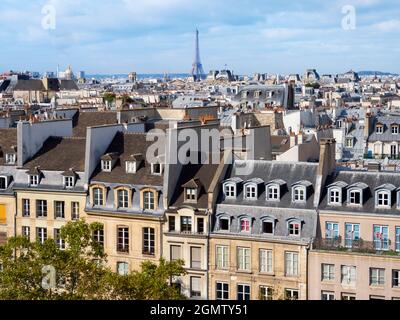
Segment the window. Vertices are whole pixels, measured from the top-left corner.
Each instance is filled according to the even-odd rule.
[[[349,148],[353,148],[353,146],[354,138],[346,138],[346,147]]]
[[[355,285],[356,281],[356,267],[354,266],[341,266],[341,283],[345,285]]]
[[[346,223],[345,226],[345,246],[348,248],[352,248],[353,244],[353,241],[358,241],[360,238],[360,225],[358,224]]]
[[[199,247],[191,247],[190,250],[191,268],[200,269],[201,267],[201,248]]]
[[[158,163],[153,163],[155,164],[151,164],[151,166],[152,174],[157,175],[161,175],[162,173],[162,165]]]
[[[273,234],[274,232],[274,223],[271,221],[263,221],[262,224],[262,232],[268,234]]]
[[[147,191],[143,192],[143,201],[144,209],[147,210],[154,210],[155,208],[155,201],[154,192],[150,191]]]
[[[395,230],[395,249],[398,253],[400,250],[400,227],[396,227]]]
[[[248,199],[256,199],[257,197],[257,190],[256,186],[252,185],[248,185],[246,186],[245,187],[245,198]]]
[[[129,252],[129,228],[127,227],[118,227],[117,230],[117,251],[126,253]]]
[[[391,133],[394,134],[398,134],[399,132],[399,126],[397,125],[392,125],[391,128]]]
[[[216,300],[229,300],[229,285],[228,283],[220,282],[216,282]]]
[[[341,300],[356,300],[356,295],[354,294],[346,293],[342,293],[341,296]]]
[[[126,173],[136,173],[136,162],[130,161],[126,161]]]
[[[197,218],[197,233],[202,234],[204,233],[204,218]]]
[[[237,284],[237,300],[250,300],[250,285]]]
[[[268,273],[272,273],[273,271],[273,254],[272,250],[260,249],[259,254],[260,272]]]
[[[321,300],[335,300],[335,297],[334,292],[322,291],[321,294]]]
[[[4,190],[7,189],[7,178],[5,177],[0,177],[0,190]]]
[[[23,212],[22,213],[23,217],[29,217],[30,215],[30,200],[28,199],[22,199],[22,208]]]
[[[64,219],[65,217],[65,203],[62,201],[56,201],[54,202],[55,212],[55,219]]]
[[[322,281],[331,281],[335,279],[334,269],[334,265],[330,264],[322,264]]]
[[[192,218],[188,216],[182,216],[181,219],[181,232],[188,233],[192,232]]]
[[[298,276],[298,253],[292,252],[285,252],[285,276],[292,277]]]
[[[196,298],[201,297],[201,278],[199,277],[190,277],[190,297],[192,298]]]
[[[399,287],[400,287],[399,279],[400,275],[400,270],[392,270],[392,287],[398,288]]]
[[[102,160],[101,163],[101,167],[102,171],[109,172],[111,172],[112,162],[109,160]]]
[[[39,182],[39,176],[37,175],[30,175],[29,178],[29,185],[32,186],[38,186]]]
[[[79,202],[71,202],[71,219],[74,220],[79,220]]]
[[[30,239],[30,227],[28,226],[22,226],[22,236],[28,239]]]
[[[75,181],[74,177],[70,176],[66,176],[65,178],[64,176],[64,187],[67,188],[73,188],[74,186]]]
[[[225,184],[224,187],[224,191],[225,197],[230,198],[235,198],[236,196],[236,188],[234,184]]]
[[[376,133],[378,134],[382,134],[383,132],[383,125],[378,124],[376,127]]]
[[[47,201],[45,200],[36,200],[36,214],[38,218],[43,217],[47,217]]]
[[[386,251],[384,250],[389,250],[389,243],[388,226],[374,225],[374,233],[373,237],[374,241],[374,248],[377,250],[381,250]]]
[[[129,194],[128,190],[124,189],[121,189],[117,191],[118,204],[118,208],[128,208],[129,204]]]
[[[352,205],[361,205],[361,191],[357,190],[351,190],[349,193],[349,203]]]
[[[383,296],[378,296],[370,295],[369,300],[385,300],[385,297]]]
[[[38,227],[37,229],[36,227],[36,237],[37,241],[39,241],[42,245],[47,239],[47,230],[46,228],[42,228]]]
[[[306,200],[306,191],[304,187],[295,187],[294,189],[293,198],[293,202],[305,202]]]
[[[285,289],[285,300],[298,300],[299,298],[299,291],[295,289]]]
[[[96,206],[102,206],[104,205],[103,190],[102,188],[93,188],[93,204]]]
[[[229,231],[229,219],[227,218],[221,218],[220,216],[219,221],[219,230]]]
[[[339,236],[339,227],[338,223],[330,222],[326,222],[325,226],[326,238],[327,239],[337,239]]]
[[[389,207],[391,206],[390,199],[390,193],[386,191],[381,191],[377,192],[377,198],[376,205],[379,207]]]
[[[129,264],[126,262],[117,262],[117,271],[119,275],[124,276],[128,275],[129,273]]]
[[[216,268],[219,269],[228,269],[228,262],[229,264],[228,257],[228,246],[216,246]]]
[[[197,189],[193,188],[185,188],[185,200],[188,201],[196,201],[197,199]]]
[[[175,216],[169,216],[168,219],[168,228],[169,232],[173,232],[176,231],[176,223]]]
[[[298,236],[300,235],[300,222],[296,221],[291,221],[293,222],[289,222],[289,235]]]
[[[13,154],[6,154],[6,164],[15,164],[16,162],[16,154],[12,153]]]
[[[383,286],[385,283],[385,269],[377,268],[370,268],[370,285],[373,286]]]
[[[251,260],[250,252],[250,248],[242,248],[238,247],[237,250],[237,269],[240,271],[251,271],[250,266],[250,258]]]
[[[259,295],[260,300],[272,300],[273,298],[273,291],[271,287],[264,286],[260,286],[259,289]]]
[[[241,226],[241,232],[250,232],[250,220],[248,219],[242,219],[240,220]]]
[[[155,253],[155,232],[154,228],[143,228],[143,253],[145,254],[154,255]]]
[[[64,250],[65,248],[65,240],[61,238],[61,230],[59,229],[54,229],[54,239],[56,244],[59,249]]]
[[[274,200],[279,200],[279,188],[276,186],[269,186],[267,189],[267,200],[273,201]]]
[[[98,229],[93,231],[93,240],[99,244],[100,246],[104,247],[104,227],[102,227]]]
[[[170,260],[173,261],[180,260],[181,258],[181,246],[171,245],[170,248],[170,253],[171,255]]]
[[[338,189],[331,189],[329,192],[329,204],[334,205],[342,204],[341,203],[341,191]]]

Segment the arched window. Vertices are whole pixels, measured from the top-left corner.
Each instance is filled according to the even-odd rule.
[[[251,224],[250,219],[246,218],[242,218],[241,220],[240,218],[240,231],[243,232],[250,232],[251,226]]]
[[[279,187],[275,185],[272,185],[267,187],[267,200],[271,201],[275,201],[280,199],[279,188]]]
[[[288,231],[289,235],[294,236],[300,236],[301,228],[301,222],[297,220],[292,220],[288,222]]]
[[[235,198],[236,196],[236,188],[235,184],[231,183],[228,183],[224,184],[224,191],[225,197],[230,198]]]
[[[99,187],[95,187],[94,189],[93,187],[93,205],[98,206],[103,206],[104,204],[104,198],[103,189]]]
[[[257,186],[254,184],[249,184],[245,186],[245,198],[248,199],[253,199],[251,200],[257,199]]]
[[[292,201],[295,202],[305,202],[306,200],[306,188],[303,186],[295,186],[297,187],[293,187],[293,194]]]
[[[143,209],[148,210],[154,210],[155,208],[155,201],[154,192],[150,191],[146,191],[144,192],[143,193]]]
[[[118,207],[119,208],[128,208],[129,204],[129,193],[127,189],[120,189],[117,191]]]

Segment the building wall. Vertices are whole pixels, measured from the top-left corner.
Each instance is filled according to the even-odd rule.
[[[218,238],[212,235],[210,239],[209,272],[209,299],[216,299],[216,282],[224,282],[229,284],[229,299],[237,300],[237,284],[247,284],[251,285],[251,300],[259,300],[259,286],[263,286],[272,287],[274,292],[274,299],[279,300],[284,300],[284,289],[295,289],[299,291],[299,300],[307,300],[307,250],[305,246],[294,244],[289,244],[276,242],[258,241],[253,239],[227,238]],[[251,248],[251,272],[241,272],[237,270],[237,247],[244,247]],[[259,249],[268,249],[273,251],[273,273],[269,274],[263,274],[259,272]],[[285,277],[285,252],[296,252],[299,254],[298,273],[298,277]],[[216,253],[216,245],[221,245],[228,246],[229,258],[229,268],[226,270],[217,270]]]
[[[84,208],[85,208],[86,197],[85,193],[42,192],[38,190],[34,190],[30,191],[16,191],[17,205],[16,232],[17,236],[22,234],[22,226],[30,226],[30,237],[31,241],[36,241],[36,227],[40,227],[47,228],[47,238],[53,238],[53,228],[60,228],[66,224],[67,222],[72,220],[71,215],[71,202],[79,202],[80,218],[85,218]],[[36,200],[47,200],[47,218],[36,218]],[[65,201],[65,219],[55,219],[54,212],[54,201]],[[23,217],[23,212],[22,199],[30,199],[30,217]]]
[[[333,292],[335,300],[341,300],[342,293],[354,294],[357,300],[369,300],[371,295],[382,297],[387,300],[394,298],[400,298],[400,288],[392,288],[392,270],[400,270],[400,261],[399,257],[365,254],[359,254],[343,252],[336,252],[310,251],[309,258],[309,300],[321,300],[321,296],[322,292]],[[356,281],[354,285],[344,284],[341,283],[341,266],[356,266]],[[370,286],[370,267],[377,268],[381,268],[385,269],[385,277],[384,275],[385,284],[381,286]],[[330,264],[334,265],[334,280],[328,281],[322,281],[322,264]]]
[[[14,219],[16,210],[15,205],[15,199],[14,195],[0,195],[0,202],[1,210],[5,210],[6,218],[5,224],[0,221],[0,233],[6,234],[7,237],[11,237],[14,236],[14,229],[15,221]]]
[[[117,262],[128,262],[130,271],[139,271],[142,262],[147,261],[158,263],[162,253],[161,236],[161,222],[158,218],[135,215],[124,216],[111,212],[107,214],[97,214],[93,212],[87,212],[87,223],[98,222],[104,225],[104,249],[107,256],[107,264],[113,271],[117,271]],[[154,228],[155,240],[155,255],[149,255],[143,254],[143,228]],[[117,251],[117,228],[120,226],[129,227],[129,253],[122,253]]]

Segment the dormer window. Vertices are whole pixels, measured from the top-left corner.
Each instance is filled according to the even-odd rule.
[[[376,133],[378,134],[382,134],[383,132],[383,125],[381,124],[377,124],[376,127]]]
[[[350,137],[352,138],[346,138],[346,147],[348,148],[352,148],[354,145],[354,138]]]
[[[254,98],[256,98],[256,99],[260,97],[261,93],[261,91],[254,91]]]
[[[152,163],[151,166],[151,173],[155,175],[161,175],[162,173],[162,164],[158,163]]]
[[[1,176],[0,179],[0,190],[6,190],[8,187],[8,181],[7,177],[3,176]]]
[[[93,205],[98,206],[103,206],[104,204],[103,189],[98,187],[94,188],[93,189]]]
[[[235,198],[236,196],[236,188],[235,184],[231,183],[228,183],[224,185],[224,193],[226,198]]]
[[[72,176],[65,176],[64,179],[64,187],[68,189],[70,189],[74,187],[75,183],[75,178]]]
[[[360,205],[362,204],[361,200],[362,201],[361,191],[359,190],[353,190],[349,191],[349,203],[352,205]]]
[[[228,231],[229,231],[229,225],[230,227],[229,218],[225,217],[219,217],[218,221],[219,223],[218,228],[219,226],[219,230]]]
[[[136,173],[136,162],[132,161],[126,161],[126,173]]]
[[[33,187],[38,186],[39,182],[39,175],[29,175],[29,185]]]
[[[252,200],[257,199],[257,186],[253,184],[250,184],[245,186],[245,199],[247,199]]]
[[[336,189],[330,189],[328,193],[329,193],[329,197],[328,202],[330,205],[337,205],[341,203],[341,192],[340,190],[335,188]]]
[[[295,220],[288,222],[288,227],[289,235],[294,236],[298,236],[300,235],[301,227],[301,223],[299,221]]]
[[[279,188],[278,186],[274,185],[267,187],[267,200],[272,201],[276,201],[280,199]]]
[[[385,184],[375,189],[375,204],[377,208],[390,208],[392,204],[392,192],[396,189],[394,185],[390,184]]]
[[[248,95],[248,91],[243,91],[242,94],[242,98],[245,99],[246,99]]]
[[[296,186],[298,187],[293,187],[293,196],[292,201],[295,202],[305,202],[306,200],[306,188],[302,186]]]
[[[394,134],[398,134],[399,132],[399,125],[395,124],[394,123],[391,127],[391,133]]]
[[[247,218],[242,218],[240,221],[240,231],[243,232],[250,232],[250,230],[251,224],[249,219]]]
[[[274,221],[267,219],[266,219],[262,221],[262,230],[261,230],[263,234],[274,234]]]
[[[110,160],[102,160],[101,163],[101,167],[102,171],[107,172],[111,172],[112,165],[112,161]]]
[[[188,201],[197,201],[197,189],[195,188],[186,188],[185,191],[185,200]]]
[[[13,165],[17,162],[16,161],[17,155],[14,153],[10,153],[6,154],[6,164]]]

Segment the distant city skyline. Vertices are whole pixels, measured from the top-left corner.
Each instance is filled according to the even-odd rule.
[[[225,0],[149,0],[145,2],[137,0],[121,0],[110,3],[91,0],[80,1],[68,0],[36,0],[24,1],[3,0],[0,4],[0,34],[2,41],[0,57],[0,72],[8,70],[55,71],[58,63],[63,70],[70,64],[74,71],[85,70],[87,74],[125,74],[132,70],[140,74],[157,73],[190,73],[193,60],[195,29],[199,29],[202,62],[205,70],[229,68],[237,74],[270,73],[288,74],[293,73],[304,73],[305,69],[314,68],[320,73],[341,73],[352,69],[357,71],[366,70],[400,73],[399,59],[400,45],[398,41],[400,34],[400,9],[396,0],[340,0],[328,1],[307,0],[295,2],[286,0],[281,1],[241,0],[233,2]],[[55,29],[46,30],[41,24],[46,13],[41,11],[46,4],[56,8]],[[345,30],[342,25],[349,5],[355,8],[355,29]]]

